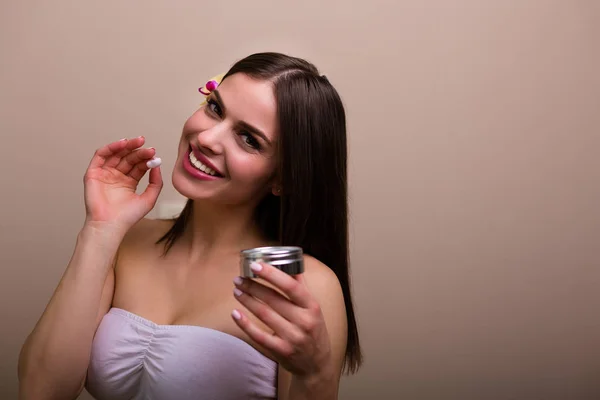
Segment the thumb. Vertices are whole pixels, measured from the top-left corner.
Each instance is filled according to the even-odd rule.
[[[156,166],[158,167],[151,168],[149,174],[149,183],[145,190],[140,196],[144,201],[153,206],[155,205],[163,186],[163,183],[160,166]]]

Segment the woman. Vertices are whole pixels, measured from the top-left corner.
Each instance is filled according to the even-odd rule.
[[[19,365],[20,392],[23,399],[75,399],[85,386],[97,399],[239,399],[262,398],[297,399],[335,399],[342,371],[355,372],[361,364],[361,354],[351,298],[348,269],[347,182],[345,112],[337,92],[311,63],[276,52],[250,55],[233,66],[218,85],[207,85],[202,92],[208,95],[206,103],[185,122],[171,179],[175,188],[189,199],[181,215],[173,220],[155,220],[144,218],[155,205],[163,184],[155,149],[143,147],[145,138],[122,139],[97,150],[84,177],[86,216],[71,260],[49,304],[22,348]],[[305,253],[305,273],[292,276],[263,263],[252,266],[259,279],[239,278],[239,250],[268,245],[300,245]],[[149,185],[142,194],[136,194],[137,184],[149,169]]]

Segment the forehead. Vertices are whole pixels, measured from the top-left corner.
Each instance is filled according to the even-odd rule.
[[[218,87],[218,91],[223,101],[227,113],[227,117],[238,121],[242,121],[260,130],[271,139],[275,138],[277,127],[277,118],[276,101],[273,89],[272,83],[267,81],[261,81],[253,79],[244,74],[238,73],[226,78]]]

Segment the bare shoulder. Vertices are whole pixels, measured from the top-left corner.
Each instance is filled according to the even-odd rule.
[[[315,258],[311,256],[306,255],[304,256],[305,274],[306,283],[315,296],[320,297],[324,295],[331,296],[333,295],[338,296],[342,295],[341,285],[336,275],[331,268]]]
[[[119,258],[126,257],[130,255],[138,256],[140,251],[147,253],[153,249],[159,250],[162,246],[159,247],[156,243],[170,228],[173,224],[174,220],[164,220],[144,218],[139,221],[129,229],[123,240],[119,249]]]
[[[163,236],[173,224],[173,220],[165,220],[144,218],[139,221],[129,229],[124,239],[124,243],[127,245],[143,244],[144,243],[155,242]]]
[[[318,303],[324,318],[331,341],[334,357],[337,362],[337,366],[341,370],[343,363],[347,341],[347,320],[345,303],[341,285],[337,276],[331,268],[313,257],[305,256],[305,281],[308,288],[314,298]]]
[[[334,324],[340,329],[345,330],[346,317],[345,319],[346,312],[344,298],[340,282],[333,270],[323,263],[313,257],[305,256],[305,272],[304,274],[305,282],[310,292],[318,303],[329,323]]]

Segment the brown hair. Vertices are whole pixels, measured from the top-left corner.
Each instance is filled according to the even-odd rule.
[[[223,80],[236,73],[242,73],[254,79],[272,81],[277,102],[277,108],[280,137],[278,170],[281,184],[281,196],[275,196],[269,193],[259,204],[255,213],[256,221],[266,237],[283,245],[301,246],[305,253],[314,257],[329,267],[336,275],[341,285],[345,303],[348,329],[345,369],[346,373],[355,373],[363,362],[350,287],[348,233],[347,143],[345,110],[338,93],[325,76],[321,76],[315,66],[304,60],[278,53],[257,53],[238,61],[225,75]],[[183,212],[177,217],[173,226],[157,243],[165,241],[165,253],[182,234],[192,213],[192,200],[188,200]]]

